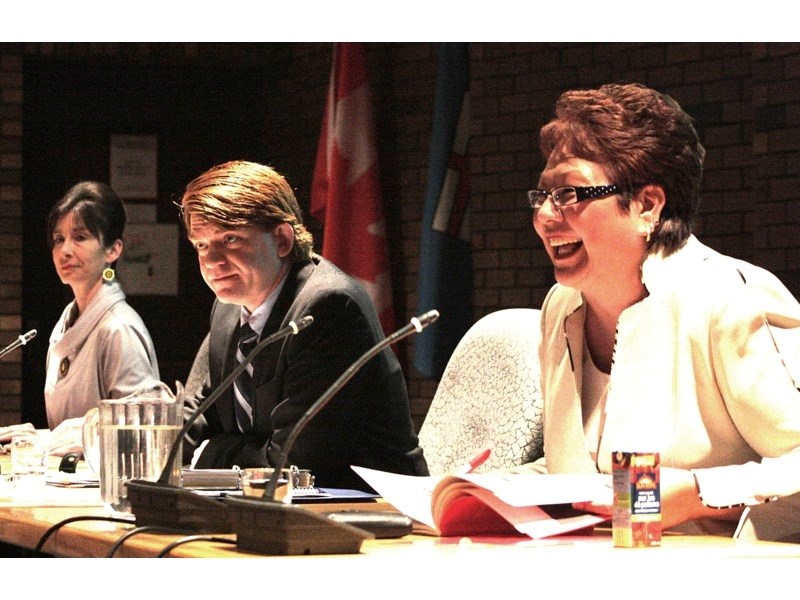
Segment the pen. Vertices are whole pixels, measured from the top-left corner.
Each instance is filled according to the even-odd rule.
[[[455,472],[458,475],[466,474],[472,472],[485,462],[491,454],[491,449],[485,449],[473,458],[467,463],[457,468]]]

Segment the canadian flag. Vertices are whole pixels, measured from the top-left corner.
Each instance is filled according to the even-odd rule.
[[[392,299],[390,269],[373,122],[364,48],[362,43],[335,43],[332,69],[311,191],[311,214],[323,224],[322,255],[359,281],[365,287],[375,305],[385,333],[396,329]]]

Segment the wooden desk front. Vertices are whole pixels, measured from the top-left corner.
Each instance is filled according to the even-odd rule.
[[[800,564],[800,545],[738,542],[731,539],[707,536],[665,536],[661,547],[645,549],[613,549],[608,531],[599,531],[594,535],[542,540],[473,538],[437,538],[414,535],[392,540],[367,540],[358,555],[287,556],[283,557],[254,555],[238,551],[234,545],[198,540],[175,548],[168,556],[249,559],[242,563],[223,561],[223,567],[204,568],[217,562],[173,561],[148,562],[148,584],[132,598],[152,588],[159,572],[168,579],[158,583],[158,591],[167,587],[181,593],[200,593],[203,597],[230,592],[244,581],[256,576],[264,596],[271,596],[267,589],[292,592],[308,584],[325,598],[358,596],[366,589],[379,596],[428,598],[432,593],[473,597],[519,594],[523,597],[538,597],[534,590],[563,594],[569,589],[567,597],[600,592],[642,595],[649,598],[674,597],[676,592],[692,590],[692,596],[706,589],[717,596],[727,590],[736,598],[794,584],[795,570]],[[77,515],[106,515],[100,507],[0,507],[0,541],[33,550],[45,532],[54,524]],[[42,551],[60,557],[103,557],[133,525],[96,521],[75,521],[63,526],[45,544]],[[116,551],[114,557],[153,557],[182,535],[141,533],[128,538]],[[102,572],[126,579],[133,562],[113,561],[92,564],[83,573]],[[648,588],[637,593],[640,584]]]
[[[800,565],[800,545],[738,542],[732,539],[707,536],[664,536],[661,547],[645,549],[613,549],[609,532],[600,530],[594,536],[578,536],[536,541],[527,539],[439,538],[411,535],[396,540],[367,540],[358,555],[264,556],[241,552],[232,544],[197,540],[174,548],[168,557],[216,558],[239,558],[240,562],[221,561],[231,568],[204,567],[217,561],[149,561],[143,588],[133,583],[129,561],[94,562],[77,572],[81,575],[105,574],[127,582],[115,594],[115,600],[128,596],[138,599],[150,589],[171,589],[182,595],[195,594],[202,598],[229,595],[255,576],[256,597],[280,590],[295,593],[308,590],[328,598],[368,595],[427,598],[434,595],[477,597],[517,594],[527,599],[547,590],[561,597],[620,594],[659,598],[690,592],[693,598],[706,589],[716,597],[729,590],[732,599],[797,587],[795,571]],[[32,552],[50,526],[72,517],[108,515],[100,506],[49,507],[41,506],[4,506],[0,501],[0,542]],[[104,557],[134,525],[93,520],[67,523],[48,539],[43,548],[44,553],[60,557]],[[126,539],[114,552],[115,557],[154,557],[183,535],[143,532]],[[45,575],[35,582],[40,589],[51,586],[53,593],[63,593],[65,582],[73,579],[73,568],[50,562]],[[80,597],[108,595],[101,586],[95,595],[83,590]],[[15,571],[2,567],[10,562],[0,560],[0,571],[5,576]],[[13,589],[20,581],[12,576],[7,579]],[[221,535],[228,540],[235,541],[235,535]],[[342,509],[339,505],[319,508]],[[68,576],[57,575],[68,569]]]

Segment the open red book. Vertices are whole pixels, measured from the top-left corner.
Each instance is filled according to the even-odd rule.
[[[438,477],[418,477],[402,475],[354,466],[354,470],[388,502],[415,521],[415,532],[447,537],[456,536],[493,536],[526,535],[534,539],[538,539],[591,528],[608,520],[604,517],[575,510],[571,507],[572,502],[601,501],[611,505],[612,491],[610,476],[599,474],[512,474],[504,472],[479,473]]]

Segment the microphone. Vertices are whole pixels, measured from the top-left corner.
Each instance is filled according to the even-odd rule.
[[[203,497],[191,491],[171,485],[169,481],[170,475],[174,469],[183,438],[195,421],[215,403],[220,396],[266,346],[298,333],[313,323],[314,319],[310,314],[297,321],[290,321],[288,325],[260,341],[247,355],[244,359],[197,408],[185,422],[173,443],[160,475],[157,481],[141,480],[131,480],[126,483],[132,512],[136,518],[137,526],[181,526],[194,530],[204,530],[214,532],[227,532],[227,519],[223,504],[217,500]]]
[[[359,553],[362,540],[373,536],[368,532],[298,507],[275,501],[275,493],[280,475],[295,441],[307,424],[312,420],[367,362],[388,346],[414,333],[418,333],[439,318],[439,311],[432,310],[420,316],[412,318],[408,324],[382,340],[367,351],[342,374],[302,416],[291,430],[286,442],[281,450],[262,498],[226,498],[225,503],[238,510],[233,516],[237,529],[237,548],[263,554],[304,554]]]
[[[30,341],[37,335],[37,329],[32,329],[26,333],[19,336],[15,341],[8,345],[0,351],[0,358],[4,356],[19,347],[26,344]]]
[[[368,361],[388,346],[414,333],[418,333],[438,319],[440,313],[434,309],[420,316],[412,318],[409,323],[381,341],[366,352],[341,375],[301,417],[291,430],[286,442],[278,456],[278,462],[275,466],[275,472],[279,474],[288,460],[288,456],[298,436],[306,426],[352,378]],[[271,477],[263,497],[268,502],[274,501],[278,477]]]
[[[199,406],[189,419],[185,421],[184,425],[171,449],[170,453],[158,481],[163,484],[167,484],[183,438],[195,421],[215,403],[218,398],[246,368],[263,348],[274,342],[298,333],[313,323],[314,318],[308,315],[297,321],[292,321],[286,326],[258,343],[243,360]]]

